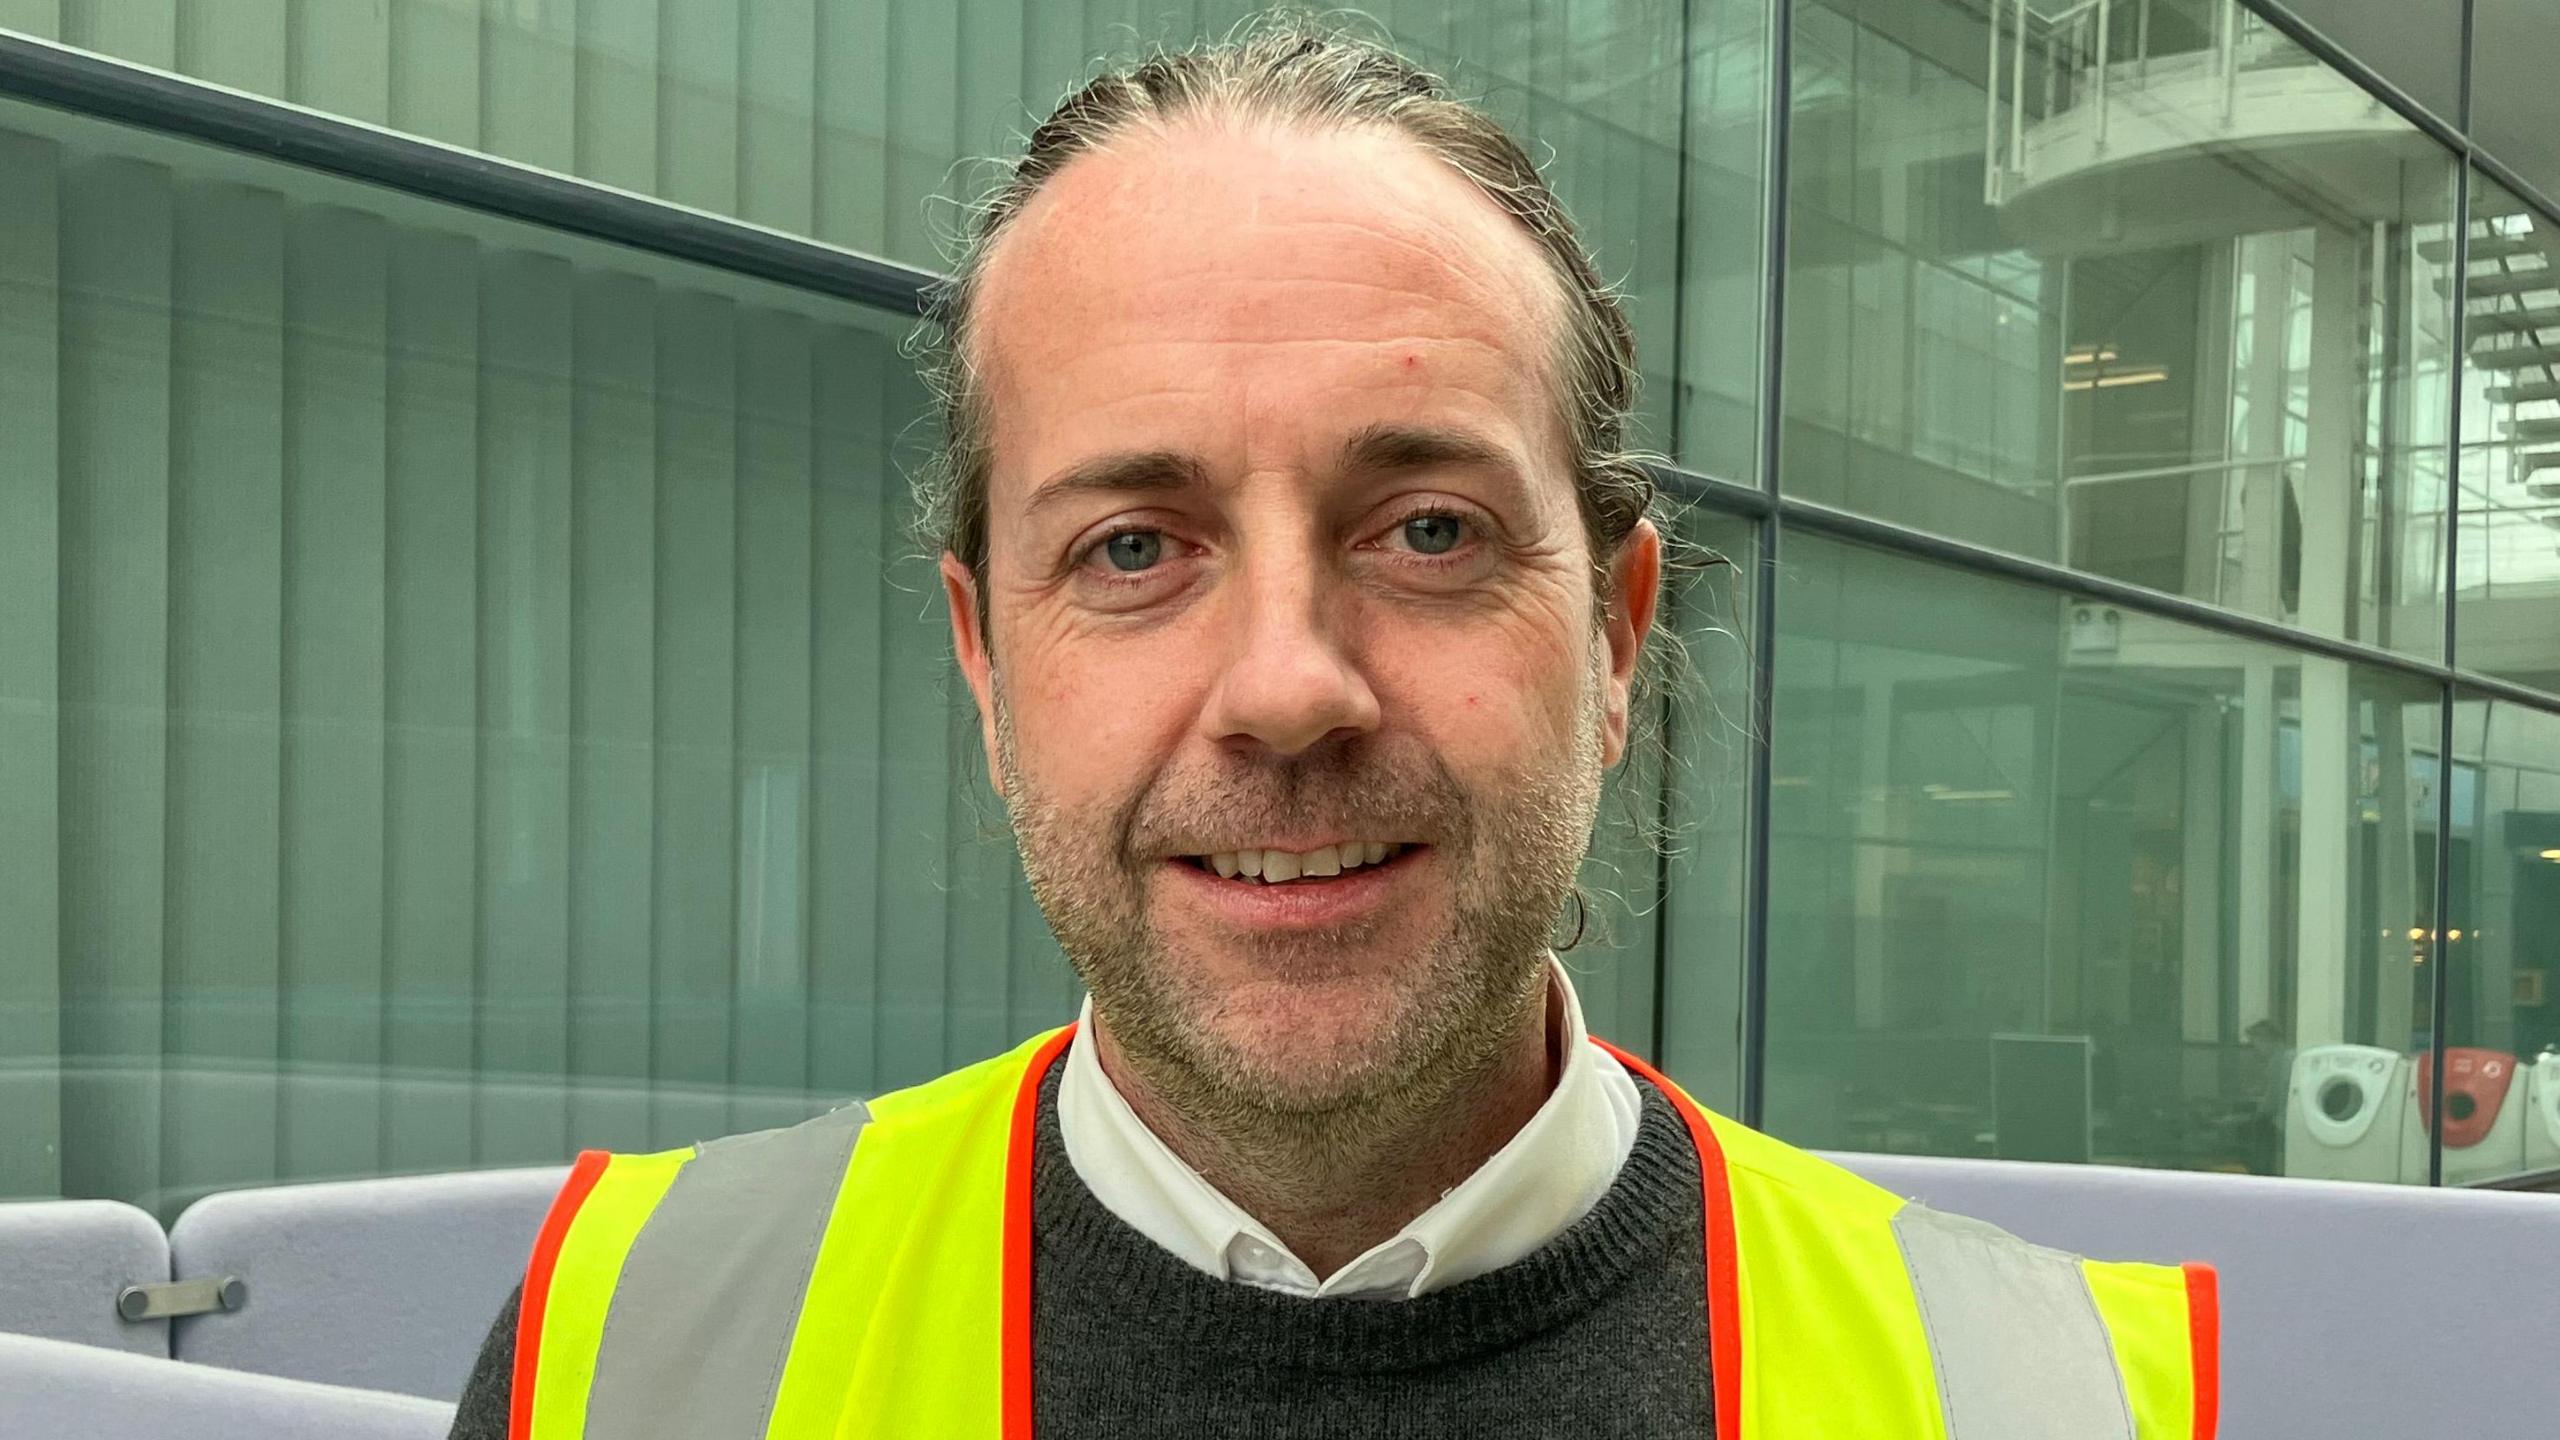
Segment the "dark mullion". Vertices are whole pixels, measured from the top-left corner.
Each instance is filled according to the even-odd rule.
[[[2456,174],[2452,271],[2455,313],[2452,353],[2448,366],[2447,481],[2444,511],[2443,658],[2449,671],[2440,691],[2434,906],[2428,943],[2432,959],[2430,1018],[2431,1103],[2427,1118],[2429,1186],[2443,1185],[2443,1111],[2445,1106],[2446,1046],[2451,1037],[2448,1016],[2450,954],[2447,939],[2452,892],[2451,856],[2452,798],[2455,776],[2455,706],[2461,690],[2452,677],[2458,658],[2456,645],[2464,384],[2470,308],[2463,282],[2469,273],[2469,242],[2471,231],[2471,170],[2466,166]]]
[[[1672,924],[1670,851],[1675,812],[1674,795],[1680,772],[1677,755],[1678,695],[1663,696],[1657,752],[1661,760],[1656,789],[1657,822],[1653,838],[1655,869],[1651,1047],[1649,1057],[1656,1066],[1667,1070],[1668,994]],[[1679,140],[1675,150],[1674,272],[1667,430],[1671,455],[1682,456],[1685,442],[1683,379],[1686,368],[1686,305],[1680,292],[1687,258],[1690,160],[1687,143],[1692,101],[1690,80],[1695,61],[1694,3],[1683,0],[1680,22],[1678,108],[1674,123]]]
[[[1740,1009],[1741,1120],[1755,1129],[1766,1125],[1766,1063],[1771,872],[1771,786],[1778,586],[1783,507],[1780,496],[1779,454],[1784,428],[1785,301],[1788,271],[1793,0],[1770,0],[1764,159],[1764,230],[1759,441],[1755,458],[1760,491],[1771,507],[1760,516],[1753,573],[1751,691],[1748,754],[1746,880]]]

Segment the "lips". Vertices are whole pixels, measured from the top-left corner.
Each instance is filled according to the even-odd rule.
[[[1414,890],[1421,867],[1429,863],[1432,848],[1421,845],[1385,845],[1380,861],[1368,862],[1364,842],[1362,863],[1329,875],[1303,874],[1274,880],[1268,851],[1221,852],[1238,859],[1250,852],[1263,862],[1264,874],[1255,878],[1239,870],[1223,877],[1214,864],[1219,855],[1171,857],[1162,864],[1180,904],[1245,933],[1317,932],[1365,922],[1385,914],[1401,894],[1408,902],[1427,892]],[[1292,858],[1315,852],[1279,852]]]

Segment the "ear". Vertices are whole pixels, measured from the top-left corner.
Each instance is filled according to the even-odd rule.
[[[946,551],[940,559],[940,571],[946,596],[956,658],[973,695],[981,723],[982,741],[990,778],[999,796],[1005,792],[1007,778],[1001,769],[992,686],[992,661],[982,636],[986,633],[980,610],[982,590],[973,571],[955,555]]]
[[[1655,615],[1660,585],[1661,539],[1650,520],[1640,520],[1621,542],[1609,566],[1608,612],[1603,631],[1608,650],[1607,694],[1604,721],[1603,764],[1614,767],[1626,751],[1632,689],[1638,664]]]

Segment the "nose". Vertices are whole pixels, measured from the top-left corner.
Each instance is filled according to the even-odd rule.
[[[1329,587],[1319,568],[1303,564],[1267,564],[1242,575],[1229,599],[1230,655],[1201,714],[1204,738],[1223,745],[1251,744],[1281,755],[1297,755],[1333,735],[1369,733],[1379,725],[1379,702],[1346,640],[1356,599],[1345,587]]]

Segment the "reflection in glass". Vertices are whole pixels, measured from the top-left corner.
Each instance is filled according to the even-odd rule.
[[[989,1054],[1071,1013],[1074,990],[989,818],[928,564],[907,561],[898,441],[925,404],[895,317],[58,115],[10,108],[0,148],[0,432],[13,437],[0,495],[0,1115],[0,1194],[107,1196],[171,1211],[210,1187],[564,1159],[581,1146],[645,1150],[784,1121]]]
[[[2070,6],[1925,0],[1897,6],[1807,0],[1795,12],[1784,488],[1808,498],[2336,635],[2426,656],[2441,648],[2443,472],[2454,164],[2429,139],[2232,0],[2093,0]]]
[[[1279,0],[895,0],[618,0],[580,5],[424,0],[265,6],[196,23],[175,0],[60,6],[41,0],[0,13],[0,22],[60,42],[932,270],[944,267],[956,199],[980,176],[971,161],[1018,150],[1019,137],[1105,58],[1221,35]],[[1692,466],[1732,478],[1748,474],[1756,432],[1759,186],[1765,31],[1761,0],[1611,0],[1605,4],[1450,5],[1446,0],[1379,0],[1360,8],[1412,58],[1446,76],[1526,139],[1634,312],[1649,390],[1646,445],[1681,448]]]
[[[2560,89],[2550,82],[2555,50],[2554,15],[2547,0],[2472,0],[2469,11],[2472,39],[2469,61],[2468,130],[2475,144],[2547,196],[2560,195]]]
[[[2071,598],[1809,537],[1789,537],[1781,595],[1772,791],[1768,1121],[1778,1135],[1823,1146],[2423,1181],[2423,1136],[2410,1169],[2409,1055],[2426,1046],[2426,952],[2414,942],[2432,869],[2438,709],[2429,687]],[[2301,1123],[2298,1076],[2346,1044],[2385,1065],[2386,1124],[2345,1156]],[[2086,1084],[2063,1085],[2071,1056],[2040,1040],[2078,1046]]]
[[[2508,1175],[2524,1170],[2560,1170],[2560,715],[2504,701],[2461,699],[2456,702],[2451,860],[2444,938],[2447,957],[2445,1167],[2448,1184]]]
[[[1661,864],[1661,909],[1663,1052],[1655,1061],[1703,1103],[1733,1114],[1739,1108],[1743,1060],[1741,1049],[1742,957],[1750,727],[1750,597],[1756,546],[1750,522],[1700,508],[1683,516],[1678,526],[1680,564],[1657,623],[1671,630],[1685,654],[1667,720],[1668,777],[1664,790],[1667,853]]]
[[[2560,267],[2560,228],[2482,175],[2473,175],[2468,276],[2465,286],[2460,532],[2457,543],[2458,658],[2463,667],[2560,693]]]
[[[1767,101],[1767,7],[1758,0],[1705,0],[1688,6],[1689,62],[1685,148],[1683,250],[1679,260],[1677,394],[1670,407],[1675,429],[1661,443],[1687,468],[1728,480],[1756,483],[1765,341],[1758,321],[1765,270],[1763,166]]]

